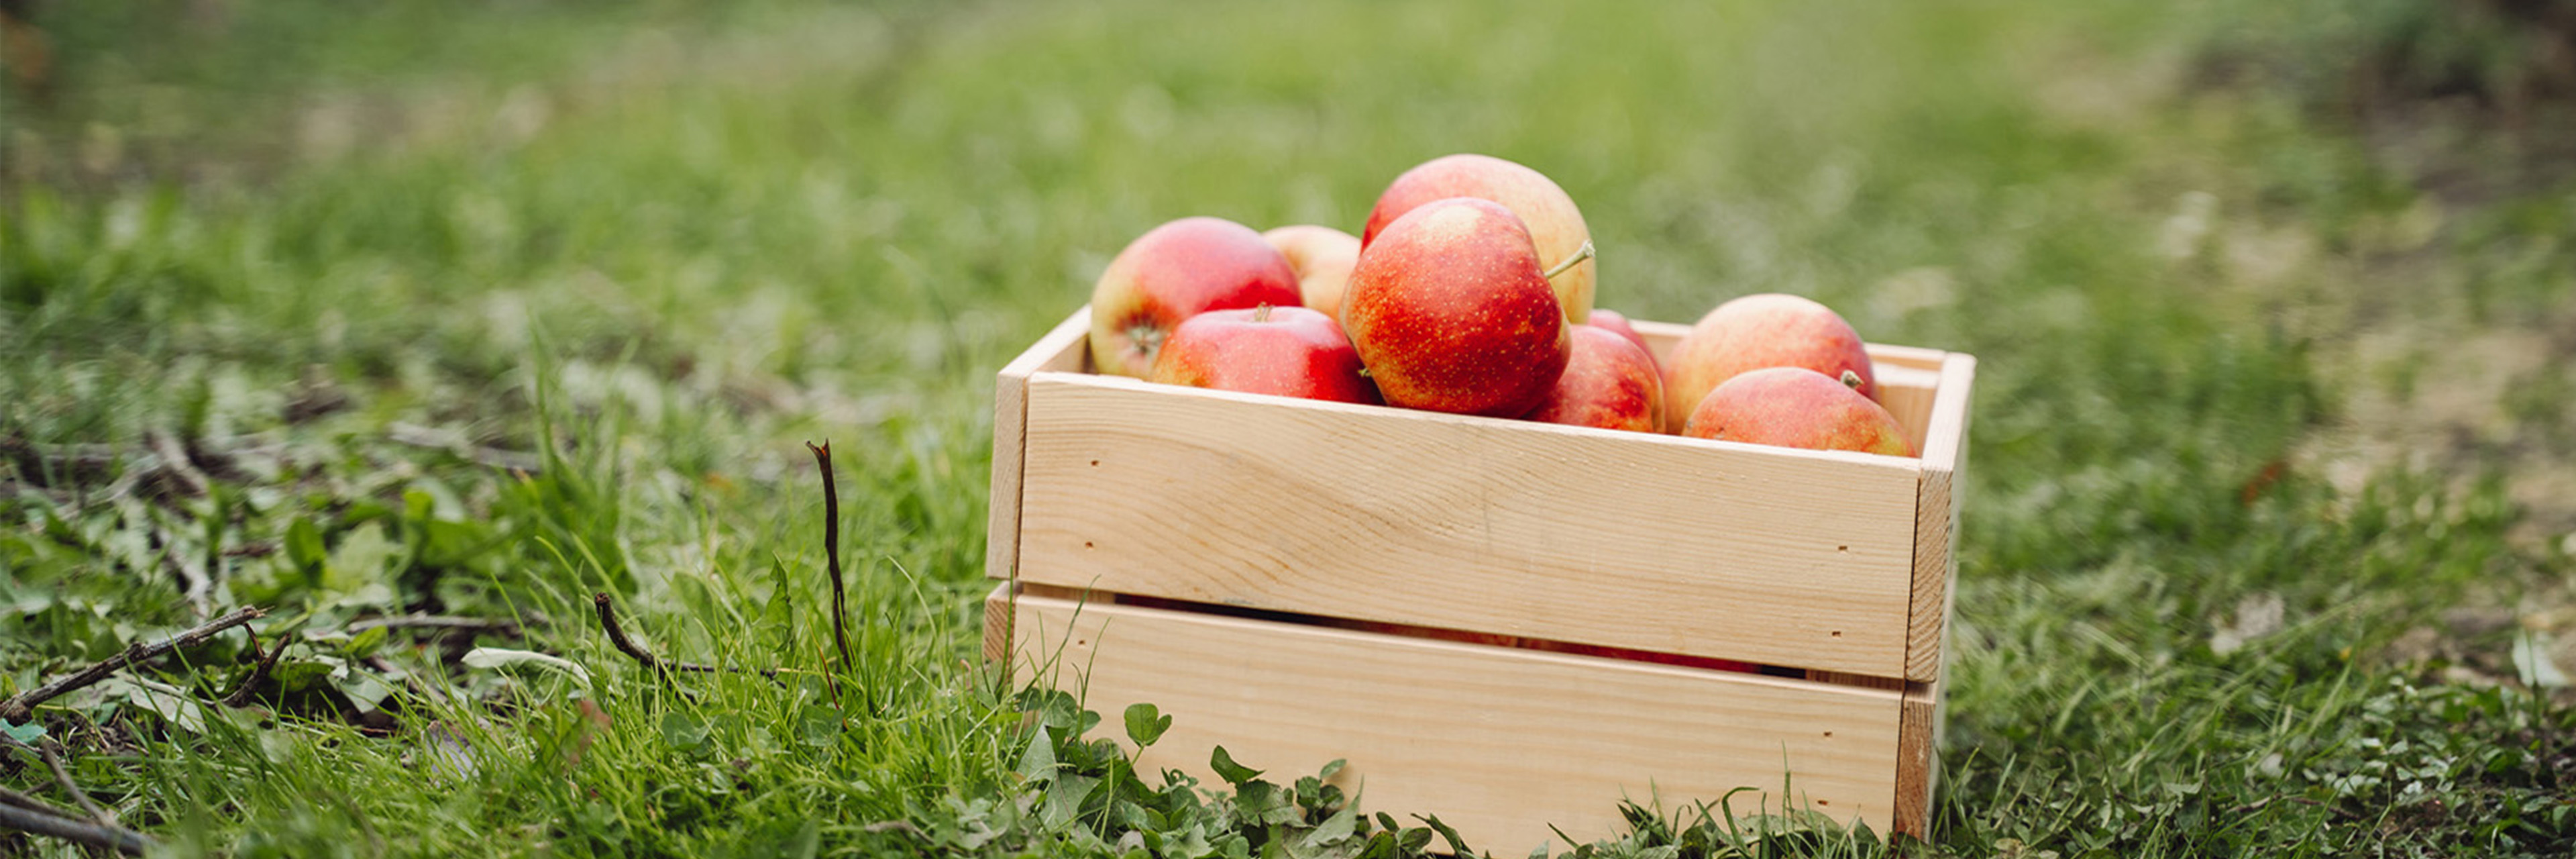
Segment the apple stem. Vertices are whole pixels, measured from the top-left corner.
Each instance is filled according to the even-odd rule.
[[[1856,389],[1861,386],[1863,379],[1854,371],[1846,369],[1843,370],[1839,381],[1849,388]]]
[[[1268,322],[1272,310],[1272,306],[1266,302],[1262,302],[1256,309],[1251,321],[1258,323],[1264,323]]]
[[[1587,239],[1573,254],[1544,273],[1543,278],[1552,279],[1559,274],[1586,260],[1593,259],[1596,255],[1595,249],[1591,241]]]

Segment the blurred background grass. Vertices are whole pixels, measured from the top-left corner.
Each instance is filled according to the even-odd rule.
[[[12,529],[0,542],[0,681],[19,687],[191,616],[190,603],[254,602],[315,611],[314,626],[401,609],[579,619],[592,589],[626,598],[672,648],[763,662],[812,657],[813,575],[820,561],[802,438],[838,441],[877,664],[907,704],[983,740],[882,746],[822,765],[746,751],[757,789],[669,788],[729,814],[674,822],[652,796],[519,798],[496,778],[477,807],[404,796],[397,756],[437,744],[413,731],[328,752],[370,764],[296,770],[283,790],[223,778],[230,747],[97,708],[96,745],[152,751],[90,772],[144,818],[218,846],[290,831],[333,845],[360,819],[413,831],[423,852],[533,849],[494,841],[531,826],[557,843],[687,852],[740,841],[801,801],[832,809],[834,849],[902,849],[865,819],[942,819],[936,797],[990,794],[1003,752],[979,709],[947,699],[976,638],[992,371],[1080,302],[1110,254],[1152,225],[1186,215],[1356,228],[1387,179],[1430,156],[1476,150],[1538,167],[1580,202],[1602,252],[1601,306],[1682,322],[1733,295],[1786,290],[1827,301],[1873,340],[1975,352],[1980,367],[1939,849],[1958,854],[2148,855],[2564,852],[2576,836],[2576,736],[2543,662],[2576,668],[2569,554],[2576,544],[2576,183],[2571,181],[2569,4],[2405,1],[2084,5],[1998,0],[1903,4],[1297,4],[339,3],[116,0],[14,4],[0,121],[0,420]],[[198,494],[140,485],[156,433],[204,452],[214,486]],[[521,481],[471,460],[539,446],[569,463]],[[357,707],[347,689],[321,689],[332,710],[290,735],[321,748]],[[602,666],[616,656],[570,623],[536,641]],[[639,740],[601,754],[655,773],[668,750]],[[466,676],[430,647],[396,666],[424,677]],[[755,684],[702,703],[768,715]],[[544,688],[494,681],[474,694],[542,703]],[[329,557],[281,551],[303,522]],[[163,770],[178,749],[213,763]],[[355,811],[298,792],[353,796]]]

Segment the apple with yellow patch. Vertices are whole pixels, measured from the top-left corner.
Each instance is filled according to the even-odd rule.
[[[1443,412],[1517,418],[1532,412],[1549,393],[1570,360],[1570,328],[1527,230],[1510,210],[1490,200],[1463,197],[1427,202],[1388,224],[1362,253],[1354,269],[1340,314],[1342,324],[1388,404]]]
[[[1218,217],[1191,217],[1162,224],[1131,242],[1106,268],[1095,285],[1091,303],[1090,349],[1098,373],[1146,377],[1164,340],[1186,319],[1210,310],[1299,305],[1301,300],[1296,273],[1285,257],[1251,228]]]
[[[1361,235],[1362,250],[1373,244],[1385,229],[1413,209],[1436,200],[1469,196],[1499,203],[1522,221],[1543,269],[1573,261],[1573,265],[1551,281],[1568,322],[1586,322],[1594,301],[1595,270],[1588,227],[1571,197],[1551,179],[1534,169],[1505,159],[1479,154],[1455,154],[1427,161],[1398,176],[1381,195],[1372,210]]]
[[[1290,225],[1263,232],[1262,237],[1282,253],[1298,276],[1303,306],[1332,315],[1338,314],[1342,296],[1361,248],[1360,239],[1340,230],[1320,225]]]
[[[1886,409],[1857,391],[1858,374],[1846,372],[1840,381],[1801,367],[1772,367],[1737,374],[1708,394],[1690,413],[1682,433],[1688,437],[1820,450],[1838,450],[1911,457],[1917,455],[1904,427]]]
[[[1859,377],[1858,394],[1875,401],[1876,395],[1872,366],[1862,339],[1845,320],[1825,305],[1803,297],[1783,294],[1755,294],[1729,300],[1709,312],[1675,346],[1664,365],[1668,426],[1680,426],[1707,393],[1740,373],[1770,367],[1802,367],[1838,380],[1846,371]]]

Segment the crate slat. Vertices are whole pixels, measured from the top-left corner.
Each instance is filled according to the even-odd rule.
[[[1975,363],[1972,356],[1953,354],[1944,359],[1937,396],[1928,425],[1933,429],[1922,447],[1920,491],[1916,508],[1913,604],[1910,616],[1905,678],[1919,683],[1939,680],[1946,634],[1953,608],[1959,502],[1955,477],[1963,465]]]
[[[1799,450],[1182,388],[1086,374],[1038,372],[1029,381],[1017,572],[1022,582],[1886,677],[1903,677],[1914,577],[1919,464],[1910,458]]]
[[[993,429],[995,442],[991,465],[988,522],[987,573],[990,577],[1009,578],[1017,563],[1023,451],[1026,447],[1025,418],[1028,377],[1039,371],[1080,371],[1084,365],[1090,314],[1087,304],[1064,320],[997,373]]]
[[[1336,782],[1360,793],[1364,809],[1440,814],[1481,850],[1515,857],[1552,838],[1550,823],[1585,841],[1618,834],[1617,800],[1660,797],[1666,810],[1718,799],[1739,785],[1764,791],[1771,811],[1782,809],[1784,774],[1794,793],[1786,798],[1845,822],[1860,820],[1885,833],[1895,820],[1904,701],[1899,693],[1591,657],[1418,639],[1124,605],[1087,605],[1022,593],[1012,611],[1015,675],[1024,679],[1057,669],[1056,686],[1083,696],[1120,742],[1117,715],[1130,703],[1150,701],[1175,718],[1171,732],[1138,761],[1144,771],[1175,768],[1220,785],[1206,767],[1212,745],[1224,744],[1234,759],[1286,783],[1336,759],[1350,761]],[[1738,815],[1757,811],[1754,794],[1733,801]],[[1010,602],[1006,585],[989,600]]]

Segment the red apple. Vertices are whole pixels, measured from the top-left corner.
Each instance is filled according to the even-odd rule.
[[[1262,234],[1263,238],[1282,252],[1298,275],[1303,306],[1330,314],[1338,314],[1343,293],[1361,247],[1359,239],[1334,228],[1314,225],[1294,225],[1275,228]]]
[[[1438,158],[1415,167],[1395,179],[1376,202],[1362,234],[1363,249],[1374,243],[1383,230],[1412,209],[1435,200],[1457,197],[1475,197],[1500,203],[1521,219],[1531,238],[1543,272],[1578,256],[1590,242],[1589,231],[1578,208],[1562,188],[1539,171],[1505,159],[1475,154],[1458,154]],[[1551,279],[1569,322],[1586,322],[1594,300],[1595,263],[1587,258]]]
[[[1703,317],[1675,347],[1664,366],[1668,426],[1681,426],[1706,393],[1739,373],[1767,367],[1803,367],[1837,380],[1846,370],[1859,375],[1859,394],[1874,401],[1876,393],[1871,364],[1859,335],[1841,317],[1823,305],[1803,297],[1781,294],[1756,294],[1725,302]]]
[[[1214,310],[1184,320],[1164,342],[1149,377],[1151,381],[1215,389],[1368,404],[1381,402],[1374,385],[1364,373],[1359,355],[1332,317],[1308,308],[1263,306],[1251,310]]]
[[[1162,224],[1130,243],[1103,272],[1093,292],[1090,345],[1096,369],[1100,373],[1144,377],[1164,340],[1183,320],[1209,310],[1298,305],[1300,298],[1296,273],[1279,251],[1248,227],[1215,217],[1193,217]]]
[[[1654,365],[1660,375],[1660,362],[1655,359],[1652,348],[1643,336],[1637,332],[1624,315],[1616,311],[1605,308],[1595,308],[1591,313],[1590,318],[1584,323],[1610,331],[1623,337],[1647,353],[1650,364]]]
[[[1651,358],[1644,349],[1609,329],[1584,324],[1571,326],[1571,355],[1568,365],[1546,400],[1528,418],[1535,421],[1647,432],[1660,432],[1664,414],[1662,383]],[[1596,311],[1596,320],[1605,312]]]
[[[1455,198],[1421,205],[1388,225],[1360,255],[1345,296],[1340,319],[1388,404],[1447,412],[1512,417],[1528,414],[1547,396],[1566,366],[1571,351],[1569,325],[1521,220],[1500,204],[1475,198]]]
[[[1857,373],[1838,380],[1801,367],[1772,367],[1741,373],[1721,384],[1698,403],[1689,416],[1682,434],[1690,437],[1821,450],[1840,450],[1903,456],[1917,455],[1904,429],[1885,408],[1856,391]]]

